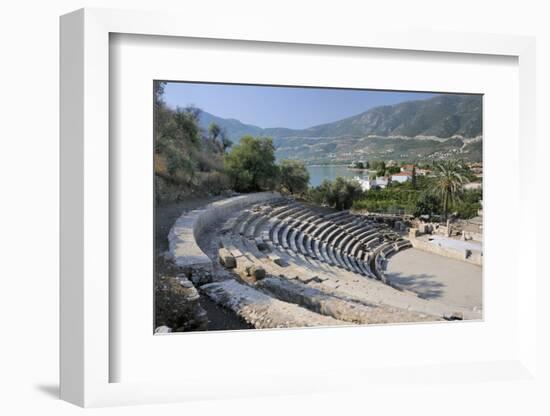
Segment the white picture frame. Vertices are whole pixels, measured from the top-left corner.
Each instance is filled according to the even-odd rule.
[[[463,33],[435,33],[427,31],[404,31],[393,27],[352,29],[331,34],[314,25],[306,32],[291,26],[282,31],[274,24],[264,24],[247,29],[246,34],[237,33],[230,22],[210,27],[176,14],[94,9],[83,9],[61,17],[61,340],[61,398],[81,406],[99,406],[261,395],[307,393],[370,386],[374,380],[388,379],[387,373],[411,383],[438,378],[478,382],[486,378],[522,381],[536,376],[536,276],[534,253],[526,242],[536,241],[535,228],[528,213],[535,194],[532,182],[526,180],[536,144],[535,119],[535,40],[528,37]],[[513,267],[522,266],[522,274],[517,293],[517,353],[499,361],[443,362],[437,365],[418,363],[411,378],[411,369],[369,367],[367,372],[347,368],[333,369],[323,383],[319,383],[319,373],[271,373],[261,384],[252,380],[231,386],[212,380],[205,392],[205,380],[190,379],[173,381],[111,382],[110,365],[119,358],[110,348],[110,311],[113,307],[109,277],[113,261],[109,253],[110,225],[110,180],[109,125],[109,36],[119,34],[232,40],[254,42],[275,42],[282,44],[329,45],[338,48],[365,48],[391,50],[426,51],[444,54],[497,55],[517,58],[519,71],[519,142],[519,182],[518,225],[523,230],[515,259],[510,260]],[[285,337],[283,333],[269,332],[271,337]]]

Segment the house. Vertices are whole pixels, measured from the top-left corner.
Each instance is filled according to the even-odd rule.
[[[415,167],[415,165],[413,164],[404,164],[401,168],[401,172],[412,172]]]
[[[407,181],[412,179],[412,172],[408,171],[402,171],[391,176],[391,180],[394,182],[402,183],[407,182]]]
[[[358,177],[353,178],[360,184],[361,188],[363,191],[367,191],[371,189],[375,186],[375,181],[370,179],[365,179]]]
[[[377,186],[381,188],[384,188],[388,186],[389,180],[387,177],[377,177],[374,181],[375,186]]]
[[[366,179],[358,177],[353,178],[360,184],[362,190],[364,191],[368,191],[374,188],[379,187],[384,187],[387,185],[387,181],[385,182],[381,181],[379,182],[378,183],[376,179]]]
[[[464,184],[463,187],[464,190],[481,190],[482,188],[482,183],[480,182],[471,182]]]
[[[470,170],[476,177],[481,178],[482,178],[483,174],[483,164],[478,162],[479,163],[472,163],[468,164],[468,166]]]
[[[387,187],[390,180],[388,177],[385,177],[381,176],[383,177],[378,177],[375,179],[365,179],[358,177],[353,178],[359,183],[363,191],[368,191],[374,188],[383,188]]]

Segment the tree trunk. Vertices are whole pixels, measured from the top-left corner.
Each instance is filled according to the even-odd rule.
[[[444,204],[443,208],[444,212],[444,222],[448,221],[447,220],[448,201],[448,197],[449,195],[447,190],[445,193],[443,204]]]

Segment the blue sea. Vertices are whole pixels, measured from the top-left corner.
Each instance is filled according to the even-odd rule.
[[[348,166],[340,165],[314,165],[310,166],[307,166],[310,176],[310,186],[318,186],[325,180],[333,180],[339,176],[349,178],[359,177],[361,178],[368,179],[369,173],[367,170],[362,171],[356,170],[351,170],[346,167]]]

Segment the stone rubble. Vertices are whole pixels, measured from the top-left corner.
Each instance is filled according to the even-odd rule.
[[[206,330],[208,322],[206,311],[199,305],[199,293],[190,280],[183,276],[165,276],[160,278],[156,285],[155,296],[155,316],[157,324],[160,328],[166,327],[171,329],[174,332],[180,332],[196,330]],[[165,329],[161,330],[165,333]]]

